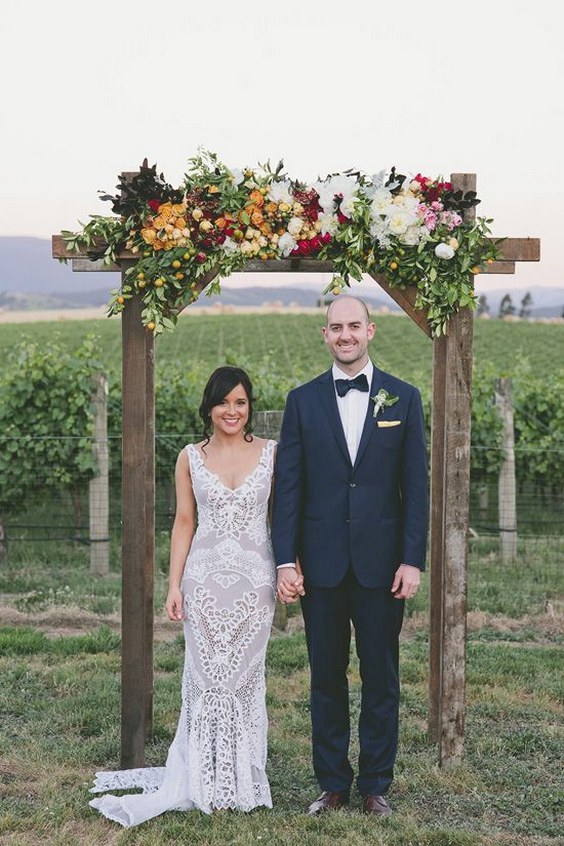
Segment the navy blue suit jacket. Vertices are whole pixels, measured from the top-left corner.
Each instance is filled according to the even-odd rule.
[[[276,458],[272,523],[272,541],[277,565],[300,560],[306,584],[318,587],[336,587],[351,566],[360,583],[366,587],[389,588],[399,564],[405,563],[424,569],[428,527],[428,475],[422,406],[419,390],[375,367],[370,392],[372,398],[381,387],[399,398],[398,402],[384,409],[374,418],[374,402],[370,400],[355,463],[351,463],[339,414],[331,370],[290,392],[287,399]]]

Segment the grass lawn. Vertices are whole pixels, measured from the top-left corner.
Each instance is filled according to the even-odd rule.
[[[451,770],[438,768],[436,748],[426,739],[428,673],[427,600],[423,591],[407,615],[401,644],[402,683],[400,747],[391,799],[395,814],[383,822],[363,817],[357,795],[352,798],[350,809],[320,818],[308,818],[303,811],[318,792],[310,764],[308,661],[299,610],[294,606],[286,631],[273,633],[268,652],[269,770],[274,809],[211,815],[171,812],[129,831],[109,822],[88,807],[90,781],[96,769],[119,767],[119,713],[120,657],[118,605],[119,573],[94,581],[88,574],[87,554],[72,549],[58,561],[19,561],[0,573],[0,723],[0,845],[5,846],[92,846],[100,844],[158,846],[175,842],[201,846],[284,844],[325,846],[336,842],[398,846],[551,846],[564,843],[563,781],[564,709],[562,576],[527,556],[511,565],[471,552],[469,583],[466,745],[464,764]],[[159,610],[156,620],[154,736],[147,749],[147,764],[162,765],[178,721],[183,642],[173,624],[165,623]],[[353,722],[358,714],[360,689],[357,663],[352,659],[350,677]],[[156,579],[157,608],[161,607],[165,571],[159,566]]]

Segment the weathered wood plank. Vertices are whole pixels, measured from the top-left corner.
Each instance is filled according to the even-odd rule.
[[[515,262],[511,261],[494,261],[485,265],[480,270],[480,274],[511,274],[515,273]]]
[[[143,327],[141,321],[142,300],[135,295],[127,304],[122,314],[122,345],[123,351],[122,384],[123,405],[122,420],[122,507],[123,511],[122,534],[122,625],[121,768],[139,767],[144,765],[145,741],[152,728],[153,646],[153,586],[155,507],[154,446],[154,335]]]
[[[404,289],[397,288],[390,286],[385,276],[377,274],[370,273],[370,275],[380,286],[403,310],[421,330],[431,338],[431,327],[427,318],[426,314],[423,310],[415,308],[415,301],[417,293],[417,289],[414,285]]]
[[[446,420],[445,404],[446,400],[446,357],[447,343],[445,335],[433,340],[432,424],[431,429],[430,527],[430,585],[429,589],[430,601],[429,634],[430,651],[429,656],[429,708],[428,731],[431,742],[438,742],[440,734],[440,706],[442,691],[443,564],[444,544],[445,446],[446,430],[445,426]]]
[[[507,261],[540,261],[541,256],[540,245],[541,243],[539,238],[505,238],[499,246],[500,258]],[[495,241],[499,239],[493,238],[489,240]]]
[[[122,269],[121,264],[115,264],[113,263],[107,264],[102,260],[93,261],[87,258],[74,258],[70,260],[72,269],[75,272],[121,272]]]
[[[439,763],[445,766],[459,764],[462,758],[464,747],[465,715],[466,600],[467,592],[467,544],[469,521],[472,349],[473,316],[469,309],[464,309],[452,316],[449,325],[449,332],[445,339],[446,361],[445,395],[444,480],[443,568],[442,575],[441,692],[439,730]]]

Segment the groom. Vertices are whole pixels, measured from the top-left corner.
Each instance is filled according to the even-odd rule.
[[[354,296],[341,295],[329,306],[323,336],[334,361],[331,369],[288,394],[277,453],[273,502],[272,539],[278,570],[277,596],[281,602],[293,602],[300,592],[311,673],[311,704],[313,765],[322,793],[308,808],[311,816],[347,805],[354,774],[349,759],[350,722],[347,671],[353,630],[362,681],[359,727],[360,750],[357,781],[365,813],[385,816],[391,812],[386,795],[391,784],[398,740],[399,680],[398,665],[399,639],[405,600],[416,595],[425,561],[428,524],[428,478],[421,397],[416,388],[374,367],[368,356],[368,346],[376,331],[365,304]],[[299,572],[303,569],[303,589]]]

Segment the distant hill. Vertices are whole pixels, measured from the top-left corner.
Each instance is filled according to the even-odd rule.
[[[74,273],[70,264],[66,265],[51,258],[51,240],[28,237],[0,237],[0,308],[9,310],[79,308],[104,305],[108,299],[109,291],[119,283],[119,274],[98,272]],[[321,283],[315,278],[300,274],[300,281],[286,286],[281,277],[279,285],[271,286],[232,284],[233,276],[222,289],[221,300],[222,304],[247,307],[276,302],[286,305],[294,304],[304,307],[317,305],[325,282]],[[564,290],[564,286],[539,286],[531,288],[532,304],[531,317],[561,317],[564,304]],[[497,317],[501,300],[508,292],[518,313],[525,289],[511,289],[510,276],[507,285],[493,289],[487,277],[477,277],[476,291],[486,296],[491,317]],[[354,292],[365,298],[373,309],[386,307],[393,311],[399,310],[393,300],[377,286],[359,285],[354,283]],[[203,296],[191,307],[208,306],[219,298]],[[254,279],[272,281],[272,274],[254,274]],[[281,274],[287,279],[289,274]]]

